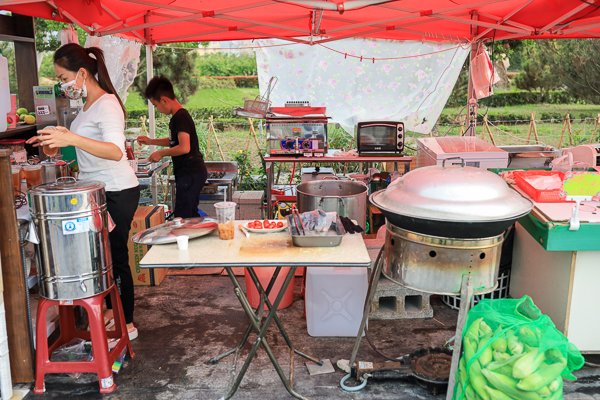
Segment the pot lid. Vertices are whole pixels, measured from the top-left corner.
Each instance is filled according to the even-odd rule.
[[[483,169],[472,167],[464,167],[464,159],[462,166],[431,166],[419,168],[406,174],[389,185],[387,189],[374,193],[371,200],[378,207],[392,213],[405,216],[432,220],[482,222],[508,219],[527,214],[533,206],[531,202],[509,187],[505,181],[498,175]]]
[[[213,231],[218,227],[215,219],[211,218],[186,218],[188,219],[175,218],[174,220],[142,231],[134,235],[131,239],[134,243],[145,245],[175,243],[178,236],[187,235],[190,239],[210,234]]]
[[[81,192],[105,188],[105,182],[86,180],[80,180],[70,177],[61,177],[55,181],[41,184],[31,188],[30,191],[35,194],[62,194],[67,191],[71,193],[76,192]]]

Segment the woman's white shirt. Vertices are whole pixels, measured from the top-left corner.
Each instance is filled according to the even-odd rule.
[[[125,148],[125,139],[124,129],[125,123],[122,109],[116,97],[110,94],[104,94],[85,111],[81,110],[71,125],[71,131],[81,136],[98,141],[113,143],[122,151],[122,158],[118,161],[103,159],[76,148],[77,160],[80,171],[79,179],[100,181],[106,184],[105,191],[119,191],[140,185],[127,159]]]

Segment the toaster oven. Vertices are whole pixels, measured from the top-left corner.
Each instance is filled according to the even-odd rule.
[[[356,127],[355,140],[359,156],[394,156],[392,155],[402,156],[403,154],[405,136],[404,123],[391,121],[364,121],[358,123]]]

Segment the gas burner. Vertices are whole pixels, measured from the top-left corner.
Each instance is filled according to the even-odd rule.
[[[223,178],[226,174],[226,172],[224,171],[212,171],[208,173],[208,179],[219,179]]]

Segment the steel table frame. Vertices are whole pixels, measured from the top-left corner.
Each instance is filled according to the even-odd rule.
[[[219,262],[205,258],[201,261],[192,260],[191,258],[187,261],[159,262],[152,260],[148,255],[156,255],[160,248],[169,249],[169,259],[178,259],[171,256],[177,251],[177,245],[157,245],[152,247],[140,262],[140,268],[202,267],[224,267],[234,287],[234,291],[240,303],[250,322],[240,343],[233,348],[211,359],[212,365],[227,356],[239,351],[247,341],[252,330],[256,332],[257,336],[252,346],[251,350],[227,395],[219,399],[228,400],[234,395],[259,347],[262,344],[284,386],[293,397],[303,400],[309,400],[293,390],[294,373],[294,353],[318,364],[323,365],[319,359],[303,353],[295,348],[276,313],[287,288],[294,278],[296,269],[300,267],[310,266],[323,267],[367,267],[371,264],[365,246],[364,251],[366,257],[364,261],[359,260],[345,261],[289,262],[292,260],[256,260],[240,261],[228,260],[224,256]],[[265,336],[269,327],[274,320],[290,350],[290,379],[286,377],[267,341]],[[251,306],[243,289],[233,271],[233,267],[246,267],[260,295],[259,305],[255,311]],[[268,297],[276,281],[282,265],[291,267],[275,300],[272,304]],[[266,289],[262,286],[255,272],[255,268],[262,267],[277,267]],[[221,241],[215,233],[207,237],[216,246],[224,246],[236,240],[242,241],[247,239],[241,237],[241,232],[236,231],[236,236],[233,241]],[[212,243],[199,240],[190,241],[190,247],[200,248],[200,242],[207,248]],[[356,237],[348,240],[356,240],[360,237],[360,243],[364,244],[360,235],[347,235]],[[333,248],[318,248],[322,251],[338,248],[344,244],[344,238],[341,245]],[[269,310],[263,321],[264,307],[265,303]],[[356,243],[349,242],[347,247],[355,247]]]
[[[272,188],[274,181],[274,163],[317,163],[321,164],[332,163],[363,163],[386,162],[394,162],[396,172],[397,170],[397,164],[401,162],[404,163],[405,173],[410,171],[410,164],[413,159],[410,157],[390,156],[380,157],[337,157],[333,156],[334,151],[330,150],[324,157],[305,157],[283,156],[275,156],[267,155],[263,158],[266,164],[267,174],[267,210],[269,219],[273,219],[272,204]]]

